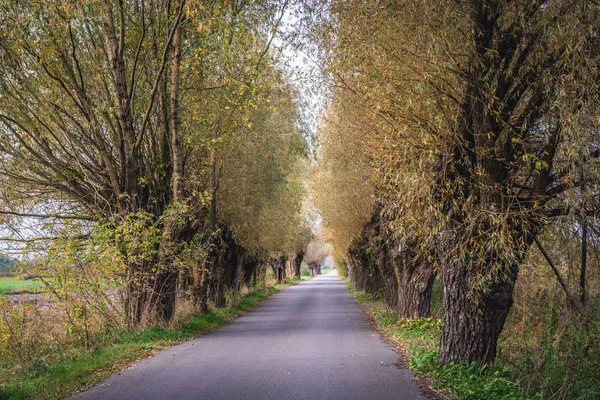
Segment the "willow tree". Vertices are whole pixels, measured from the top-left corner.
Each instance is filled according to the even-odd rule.
[[[307,166],[307,142],[297,103],[297,95],[278,71],[271,69],[271,73],[262,75],[255,96],[263,100],[247,121],[240,128],[245,132],[234,140],[227,143],[219,162],[220,185],[217,195],[220,219],[228,224],[241,245],[246,248],[250,256],[271,260],[275,270],[281,270],[282,279],[286,259],[294,256],[304,248],[311,237],[304,210],[305,189],[303,183]]]
[[[224,111],[215,119],[213,110],[201,110],[207,120],[249,118],[239,110],[249,103],[255,80],[270,58],[269,49],[287,3],[264,1],[254,3],[151,0],[138,2],[106,1],[73,2],[57,0],[43,4],[6,1],[0,3],[0,55],[2,59],[0,89],[0,169],[3,181],[12,187],[3,203],[21,206],[21,210],[11,207],[1,212],[22,216],[90,221],[73,234],[74,240],[86,240],[89,230],[100,225],[112,233],[103,238],[120,253],[114,261],[124,263],[126,310],[130,323],[137,324],[144,318],[170,318],[174,310],[181,258],[189,249],[191,238],[201,233],[207,218],[206,209],[214,197],[203,171],[204,160],[210,156],[193,145],[199,141],[212,141],[216,136],[202,131],[190,114],[197,99],[208,92],[220,91],[218,107]],[[221,130],[236,131],[220,124]],[[31,208],[45,212],[26,212]]]
[[[327,239],[332,241],[336,250],[340,254],[344,255],[355,238],[359,236],[361,231],[370,218],[373,209],[374,186],[372,180],[373,173],[369,164],[369,158],[363,150],[361,142],[356,135],[356,131],[342,123],[343,111],[334,109],[333,105],[321,122],[319,133],[319,146],[317,152],[318,163],[313,169],[311,191],[315,205],[318,209],[323,219],[324,230],[323,234]]]
[[[441,158],[439,194],[447,220],[441,239],[445,294],[445,316],[439,356],[442,363],[465,358],[470,361],[490,361],[496,357],[496,343],[512,304],[513,289],[520,263],[548,218],[565,212],[559,201],[561,194],[582,183],[565,164],[581,160],[577,153],[584,152],[584,160],[591,161],[597,148],[595,111],[598,105],[597,48],[596,30],[600,16],[598,7],[586,2],[560,1],[502,1],[481,3],[473,1],[461,5],[466,21],[472,33],[465,37],[467,59],[463,66],[462,89],[455,129]]]
[[[401,47],[407,39],[401,35],[415,29],[424,22],[423,14],[415,13],[418,17],[405,20],[396,17],[392,11],[393,6],[381,7],[368,2],[333,2],[322,32],[325,62],[334,84],[328,123],[321,132],[325,137],[320,169],[332,171],[321,175],[339,183],[334,192],[321,185],[319,197],[321,206],[338,210],[337,215],[350,221],[357,206],[366,202],[370,210],[354,220],[356,229],[335,229],[346,238],[347,247],[354,240],[349,256],[358,274],[363,265],[361,277],[368,280],[364,285],[373,289],[381,285],[387,305],[397,309],[399,317],[410,318],[427,315],[435,271],[432,255],[431,235],[435,221],[431,204],[432,173],[427,167],[433,160],[431,147],[435,140],[435,132],[431,128],[442,121],[432,120],[434,102],[410,102],[410,96],[431,96],[419,82],[420,73],[408,67],[408,56]],[[355,197],[349,202],[334,201],[335,197],[348,192]],[[325,226],[333,222],[327,209],[324,214]],[[371,187],[371,193],[362,195],[362,187],[366,184]],[[342,160],[337,169],[331,160]]]
[[[178,46],[185,6],[184,1],[165,9],[157,4],[143,4],[139,12],[134,12],[132,4],[92,2],[75,6],[58,0],[43,7],[34,4],[2,2],[2,12],[5,17],[2,36],[2,78],[1,94],[2,174],[24,191],[39,195],[38,201],[64,196],[85,218],[119,224],[119,220],[131,214],[141,213],[156,216],[162,215],[173,200],[172,181],[161,179],[161,168],[172,169],[172,152],[166,143],[177,128],[178,111],[168,112],[170,105],[160,101],[170,96],[164,84],[171,61],[176,71],[178,60],[171,49]],[[168,317],[171,302],[162,287],[171,286],[169,274],[158,274],[151,284],[143,274],[150,267],[133,262],[130,266],[129,304],[131,320],[137,321],[149,300]],[[143,286],[155,286],[153,295],[139,288]],[[150,262],[159,264],[159,250]],[[172,86],[173,101],[177,100],[177,88]],[[162,117],[157,111],[163,107],[166,115]]]
[[[327,17],[334,20],[324,36],[326,58],[335,83],[366,112],[345,115],[350,121],[360,121],[370,114],[369,129],[363,129],[364,149],[371,150],[380,179],[384,207],[388,207],[394,231],[406,236],[423,234],[424,243],[434,244],[444,279],[444,323],[439,355],[439,361],[492,361],[496,355],[496,344],[512,303],[513,289],[521,262],[538,233],[552,218],[569,210],[564,200],[582,184],[580,166],[593,169],[598,147],[595,132],[597,128],[597,45],[598,7],[589,1],[452,1],[383,3],[368,1],[339,1],[328,3]]]

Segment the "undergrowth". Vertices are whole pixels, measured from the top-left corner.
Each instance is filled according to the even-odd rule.
[[[441,364],[437,363],[438,351],[433,349],[424,349],[413,354],[410,358],[410,367],[417,373],[426,375],[434,379],[433,388],[442,389],[453,398],[464,399],[516,400],[522,398],[517,381],[513,383],[511,373],[505,368],[474,363],[457,363]]]

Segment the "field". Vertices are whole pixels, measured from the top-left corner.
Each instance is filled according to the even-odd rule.
[[[15,278],[6,278],[2,277],[0,280],[0,294],[9,294],[30,293],[34,293],[38,292],[43,285],[38,279],[24,280],[19,280]]]

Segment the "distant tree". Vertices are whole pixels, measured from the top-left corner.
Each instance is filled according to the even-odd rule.
[[[10,276],[14,275],[14,269],[16,265],[16,261],[13,259],[9,257],[4,256],[0,256],[0,276]]]

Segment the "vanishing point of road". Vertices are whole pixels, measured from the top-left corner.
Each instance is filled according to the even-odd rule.
[[[106,399],[146,400],[151,399],[179,400],[198,399],[288,400],[301,399],[317,400],[322,399],[395,399],[410,400],[423,398],[410,372],[399,365],[398,355],[386,345],[365,319],[363,310],[347,291],[335,272],[327,274],[286,289],[273,296],[258,307],[226,326],[184,343],[159,352],[114,376],[88,391],[72,397],[77,400]]]

